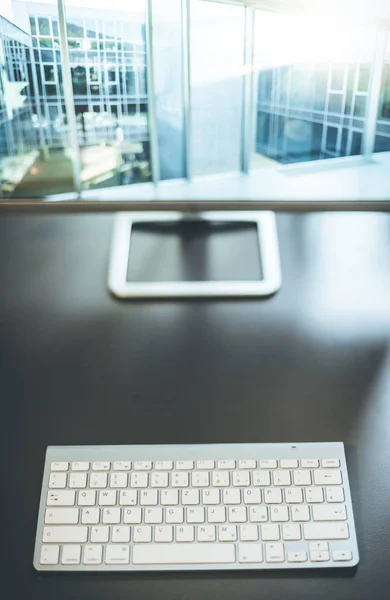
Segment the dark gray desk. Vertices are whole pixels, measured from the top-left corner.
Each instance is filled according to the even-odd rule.
[[[390,215],[366,214],[279,215],[278,219],[283,273],[283,288],[277,296],[265,301],[120,302],[107,295],[106,282],[112,216],[8,217],[0,218],[1,422],[4,467],[2,499],[8,498],[2,511],[2,590],[6,589],[5,600],[134,599],[222,599],[360,600],[389,598],[390,582],[389,554],[390,514]],[[302,441],[343,440],[346,444],[361,556],[357,571],[295,573],[110,575],[38,575],[31,565],[45,447],[49,444],[96,444]]]

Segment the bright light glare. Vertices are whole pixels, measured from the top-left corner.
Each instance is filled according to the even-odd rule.
[[[262,69],[294,64],[343,63],[370,62],[374,46],[375,34],[374,29],[358,27],[351,27],[344,24],[339,24],[333,19],[283,15],[269,12],[258,11],[256,18],[255,35],[255,61],[256,67]]]

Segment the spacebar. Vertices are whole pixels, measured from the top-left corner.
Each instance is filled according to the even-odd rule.
[[[133,548],[133,564],[199,564],[235,563],[235,546],[228,544],[224,545],[218,544],[181,545],[165,544],[152,545],[135,546]]]

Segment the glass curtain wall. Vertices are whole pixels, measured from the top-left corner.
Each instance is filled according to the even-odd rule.
[[[320,19],[256,11],[255,32],[255,64],[257,75],[256,114],[257,118],[256,147],[252,166],[261,166],[267,162],[265,157],[281,163],[290,163],[361,154],[372,58],[375,40],[375,29],[351,27]]]
[[[380,104],[378,114],[374,152],[390,151],[390,32],[387,38],[387,46],[386,50],[382,81]]]
[[[245,29],[245,8],[241,6],[195,0],[191,0],[190,5],[190,158],[191,176],[197,176],[239,171],[241,167],[241,147],[243,104],[243,76]]]

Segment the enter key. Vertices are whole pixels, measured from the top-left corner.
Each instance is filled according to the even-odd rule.
[[[345,505],[341,504],[335,504],[329,505],[323,504],[325,505],[312,505],[312,515],[314,521],[341,521],[347,519],[347,514],[346,510]]]

